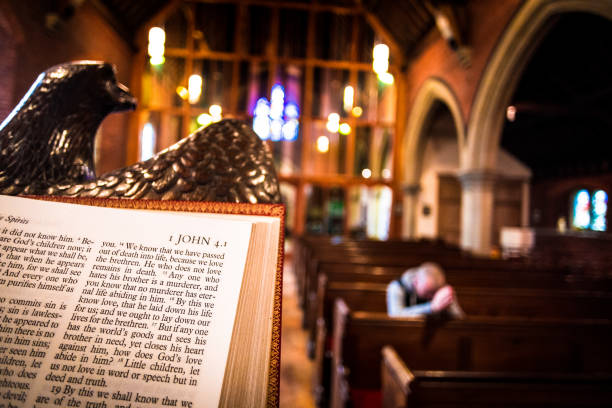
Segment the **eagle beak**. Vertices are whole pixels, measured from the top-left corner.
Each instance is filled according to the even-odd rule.
[[[136,98],[130,94],[129,89],[122,84],[118,83],[114,90],[114,96],[115,102],[113,112],[116,112],[128,110],[134,110],[136,107]]]

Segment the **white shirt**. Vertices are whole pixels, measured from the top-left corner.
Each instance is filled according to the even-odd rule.
[[[388,315],[394,317],[401,317],[432,314],[431,302],[417,304],[417,297],[413,285],[413,280],[416,273],[413,269],[409,269],[400,276],[402,284],[395,280],[388,285],[386,295]]]

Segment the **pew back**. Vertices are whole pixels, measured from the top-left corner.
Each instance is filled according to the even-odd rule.
[[[608,318],[612,309],[612,294],[602,291],[540,289],[494,288],[468,287],[454,286],[459,303],[468,316],[513,316],[531,318]],[[386,284],[361,282],[331,282],[327,284],[323,277],[320,281],[322,287],[319,292],[323,299],[323,303],[319,317],[323,317],[325,321],[331,322],[333,311],[333,306],[335,299],[342,298],[349,307],[355,310],[359,310],[375,312],[386,312]]]
[[[521,373],[503,372],[430,371],[412,371],[407,368],[401,358],[392,347],[386,346],[382,352],[382,407],[387,408],[425,408],[441,406],[455,408],[470,406],[475,408],[496,407],[601,407],[608,406],[612,400],[612,376],[608,374]]]
[[[580,320],[493,318],[471,318],[461,321],[440,322],[433,319],[412,318],[395,319],[379,313],[357,311],[353,313],[342,300],[338,300],[335,307],[333,338],[332,384],[331,401],[337,407],[344,406],[343,401],[351,394],[345,390],[380,390],[379,357],[383,346],[388,344],[394,347],[412,369],[488,371],[590,373],[609,372],[612,361],[612,351],[608,346],[612,340],[612,323],[607,320]]]

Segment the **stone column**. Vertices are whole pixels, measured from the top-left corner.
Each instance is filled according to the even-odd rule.
[[[485,170],[470,170],[458,175],[462,185],[461,236],[461,247],[477,255],[489,256],[491,247],[493,219],[494,187],[496,177],[495,173]]]
[[[521,227],[529,227],[530,223],[530,219],[529,215],[530,211],[530,180],[526,179],[522,184],[522,189],[521,212]]]
[[[403,186],[403,218],[402,239],[414,239],[416,236],[416,216],[418,201],[418,196],[421,189],[420,184],[417,183],[413,184],[408,184]]]

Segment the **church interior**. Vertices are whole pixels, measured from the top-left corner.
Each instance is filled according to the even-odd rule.
[[[83,59],[113,63],[117,78],[138,101],[134,111],[110,114],[101,124],[95,138],[95,170],[97,175],[148,159],[197,130],[224,119],[239,119],[249,124],[271,152],[286,213],[280,407],[524,407],[600,407],[612,405],[612,272],[612,240],[608,225],[608,196],[612,191],[612,160],[607,139],[612,133],[612,0],[138,0],[0,1],[0,120],[7,118],[41,72],[57,64]],[[423,261],[440,264],[468,318],[456,321],[386,316],[386,285]]]

